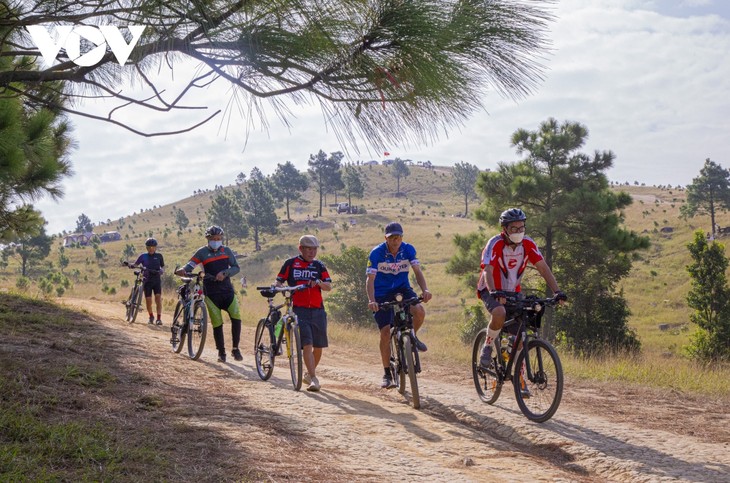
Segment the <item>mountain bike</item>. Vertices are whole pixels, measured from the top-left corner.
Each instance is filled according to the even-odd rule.
[[[292,298],[294,293],[308,288],[307,284],[294,287],[287,286],[283,287],[255,287],[268,301],[268,315],[259,321],[256,329],[254,349],[256,366],[258,374],[262,380],[267,380],[272,376],[276,355],[283,355],[283,348],[286,347],[286,355],[289,360],[290,372],[294,390],[298,391],[301,389],[303,372],[302,348],[297,316],[293,310]],[[274,298],[279,292],[284,296],[284,302],[278,305],[274,305]],[[281,312],[281,308],[285,308],[285,313]]]
[[[174,352],[180,353],[187,337],[188,355],[193,360],[197,360],[202,354],[207,334],[208,320],[207,309],[204,300],[204,291],[202,281],[206,276],[203,271],[180,278],[184,283],[176,289],[178,297],[171,326],[171,337],[170,342]]]
[[[126,313],[125,320],[130,323],[134,323],[137,317],[142,302],[143,292],[143,270],[138,268],[134,265],[131,265],[124,261],[123,265],[133,270],[136,277],[127,300],[122,302],[126,308]]]
[[[544,422],[551,418],[557,410],[562,397],[564,380],[562,366],[556,350],[550,343],[540,337],[539,332],[542,317],[546,308],[558,303],[557,298],[539,298],[533,295],[527,296],[517,293],[507,292],[507,302],[505,306],[509,318],[495,340],[496,350],[493,349],[493,358],[489,368],[480,365],[480,355],[487,337],[487,329],[482,329],[476,336],[473,347],[472,362],[473,378],[477,393],[482,401],[491,405],[499,398],[504,381],[512,381],[516,400],[521,411],[528,419],[537,422]]]
[[[396,294],[395,300],[378,304],[380,309],[393,308],[394,316],[390,331],[390,347],[391,351],[390,364],[390,370],[399,393],[405,396],[407,375],[410,383],[411,398],[414,409],[420,409],[420,400],[417,376],[421,371],[419,352],[417,348],[415,332],[413,328],[413,317],[410,311],[410,307],[422,301],[423,297],[415,297],[404,300],[402,294]]]

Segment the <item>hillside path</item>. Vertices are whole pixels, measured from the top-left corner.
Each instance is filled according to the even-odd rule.
[[[258,379],[252,353],[253,327],[245,327],[242,339],[243,362],[217,363],[211,332],[203,355],[197,363],[169,350],[169,314],[160,329],[139,322],[129,325],[123,321],[123,306],[94,300],[63,299],[64,303],[87,310],[98,323],[119,334],[112,346],[123,363],[150,374],[155,389],[164,393],[174,388],[216,398],[206,411],[185,423],[208,426],[241,445],[242,457],[273,481],[289,480],[328,481],[565,481],[730,481],[730,417],[726,403],[664,391],[639,391],[621,386],[567,380],[562,404],[554,418],[543,424],[529,422],[518,410],[511,389],[506,387],[495,406],[486,405],[477,399],[468,367],[438,367],[423,355],[424,372],[419,376],[422,410],[413,410],[398,392],[379,389],[380,373],[377,351],[359,353],[334,346],[326,349],[318,373],[322,386],[321,392],[293,391],[285,361],[278,361],[273,376],[267,383]],[[172,397],[164,409],[170,418],[180,418],[195,401]],[[303,449],[297,458],[283,458],[281,448]],[[225,332],[230,351],[230,326],[226,321]],[[179,369],[184,368],[188,377],[180,378]],[[271,429],[262,434],[261,426]]]

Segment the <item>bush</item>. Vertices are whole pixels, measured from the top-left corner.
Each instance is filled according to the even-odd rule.
[[[16,288],[21,291],[25,291],[30,287],[30,283],[31,283],[29,278],[24,276],[22,276],[17,279],[16,284]]]
[[[368,327],[372,325],[372,314],[367,307],[368,300],[365,288],[365,274],[367,263],[368,253],[360,247],[349,247],[344,249],[340,256],[330,255],[323,256],[322,260],[327,266],[329,271],[335,274],[337,283],[333,286],[333,290],[326,300],[327,309],[334,319],[340,322]]]
[[[488,321],[482,305],[481,303],[469,306],[465,306],[463,310],[463,315],[464,319],[458,326],[460,340],[465,344],[471,344],[480,330],[487,327]]]

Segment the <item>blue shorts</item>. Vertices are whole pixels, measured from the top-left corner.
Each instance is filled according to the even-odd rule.
[[[379,329],[392,325],[394,314],[393,307],[382,310],[379,310],[373,314]],[[409,288],[400,289],[382,297],[376,297],[376,302],[380,303],[394,300],[397,294],[402,294],[404,300],[416,297],[418,296],[413,289]]]
[[[311,345],[315,348],[324,348],[328,347],[327,329],[327,318],[325,308],[314,308],[294,307],[294,311],[297,316],[301,339],[302,346]]]

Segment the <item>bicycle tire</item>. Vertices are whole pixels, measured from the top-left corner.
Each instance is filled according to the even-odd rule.
[[[491,368],[482,368],[480,364],[480,359],[481,351],[487,337],[487,329],[485,328],[478,333],[473,344],[472,367],[473,378],[477,394],[482,401],[490,405],[495,403],[500,395],[503,383],[499,378],[494,368],[494,363]]]
[[[525,384],[530,393],[529,397],[525,397],[522,392],[521,373],[522,364],[525,358],[525,351],[520,351],[515,361],[515,375],[513,379],[516,400],[520,409],[525,416],[532,421],[541,423],[546,421],[554,415],[558,408],[562,397],[564,380],[562,366],[556,350],[550,343],[541,339],[533,339],[528,342],[527,353],[529,358],[531,371],[534,375],[531,381],[529,375],[525,379]]]
[[[171,326],[171,340],[172,350],[176,353],[181,353],[185,342],[186,326],[184,323],[185,317],[184,305],[178,300],[175,310]]]
[[[411,399],[414,409],[420,409],[420,400],[415,361],[415,354],[412,340],[410,334],[402,334],[403,349],[405,357],[405,370],[407,371],[410,385]]]
[[[303,378],[303,362],[301,341],[299,327],[295,325],[288,330],[287,342],[291,377],[295,392],[301,389]]]
[[[125,316],[125,321],[130,322],[131,318],[133,303],[135,293],[135,289],[134,285],[130,291],[130,293],[128,299],[125,304],[126,311]]]
[[[208,322],[207,309],[204,302],[198,300],[193,307],[193,317],[192,324],[187,321],[188,354],[191,360],[198,360],[202,354],[206,338]]]
[[[273,331],[271,326],[267,325],[267,318],[259,320],[256,330],[255,336],[254,351],[256,367],[259,377],[265,381],[270,378],[273,372],[275,359],[275,354],[272,349],[275,342]]]
[[[141,285],[138,285],[135,290],[136,290],[134,297],[134,302],[132,305],[132,311],[130,315],[130,319],[129,322],[130,324],[135,322],[139,312],[141,305],[143,290]]]
[[[390,354],[391,352],[390,363],[391,375],[397,389],[400,394],[404,394],[405,390],[405,374],[402,370],[402,362],[400,350],[397,343],[397,340],[394,332],[390,339]]]

